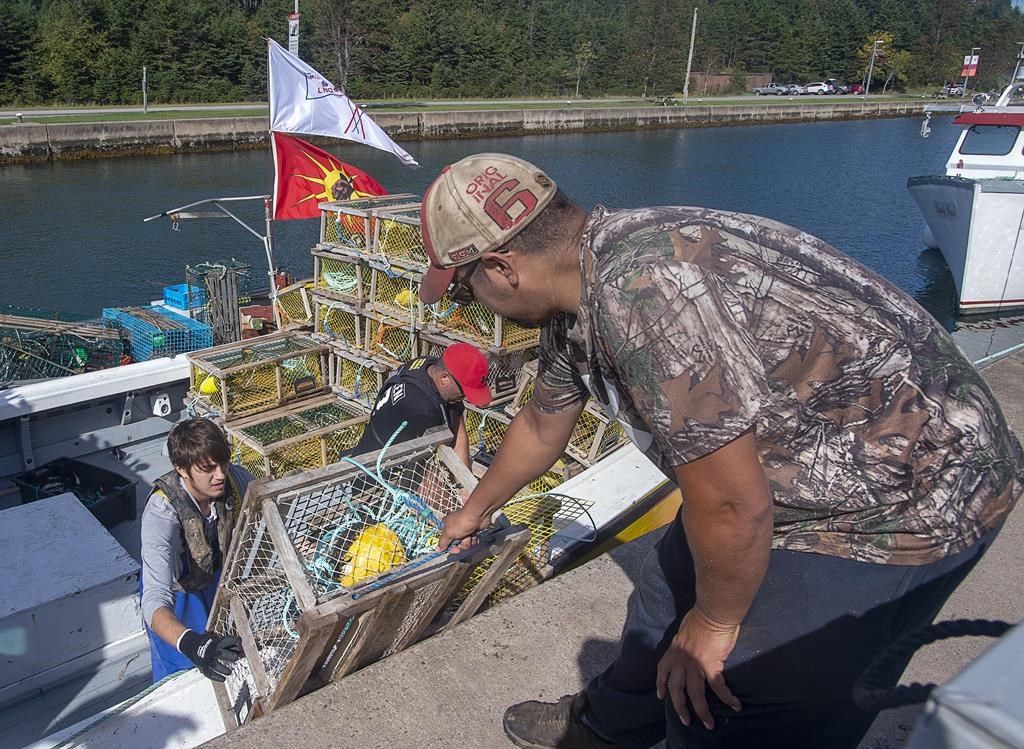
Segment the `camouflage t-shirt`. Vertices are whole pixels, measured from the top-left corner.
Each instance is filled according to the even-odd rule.
[[[580,260],[584,280],[579,315],[558,314],[542,331],[539,374],[533,398],[540,410],[556,413],[592,396],[621,421],[637,446],[674,481],[672,467],[705,456],[753,428],[774,501],[774,548],[813,552],[878,563],[923,564],[964,549],[1006,516],[1024,486],[1024,456],[988,386],[938,323],[903,292],[824,242],[797,229],[755,216],[690,207],[663,207],[612,212],[596,209],[581,241]]]

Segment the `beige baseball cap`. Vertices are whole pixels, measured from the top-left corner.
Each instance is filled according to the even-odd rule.
[[[498,249],[510,240],[541,212],[556,193],[556,185],[543,171],[526,161],[511,155],[495,153],[483,153],[467,157],[445,168],[426,191],[421,212],[421,229],[431,265],[423,279],[419,294],[421,301],[430,305],[442,297],[450,284],[457,267],[473,262],[487,252]]]

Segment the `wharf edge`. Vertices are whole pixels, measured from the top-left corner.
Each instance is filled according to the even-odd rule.
[[[622,131],[633,130],[903,117],[921,115],[930,102],[922,101],[843,101],[824,103],[775,103],[617,108],[520,109],[423,112],[374,112],[374,120],[395,140],[417,140],[538,134]],[[267,116],[88,123],[17,124],[0,126],[0,165],[118,156],[183,153],[267,148],[269,144]]]

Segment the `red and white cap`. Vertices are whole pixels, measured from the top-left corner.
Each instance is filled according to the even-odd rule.
[[[442,361],[447,370],[457,381],[461,387],[466,400],[473,405],[480,407],[485,407],[491,403],[492,395],[487,384],[487,379],[489,367],[487,358],[475,347],[466,343],[456,343],[447,347],[442,354]]]
[[[457,267],[473,262],[485,253],[498,249],[514,237],[547,206],[557,190],[555,183],[540,169],[522,159],[507,154],[483,153],[467,157],[445,168],[425,192],[421,216],[421,229],[431,265],[424,277],[418,297],[425,303],[432,304],[441,298],[450,284]]]

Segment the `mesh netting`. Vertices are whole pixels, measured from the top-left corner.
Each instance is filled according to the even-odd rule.
[[[366,351],[376,360],[392,363],[396,366],[401,363],[409,361],[417,356],[416,334],[410,329],[409,323],[377,318],[368,318],[367,329]]]
[[[322,242],[360,251],[367,251],[371,245],[377,222],[370,217],[372,209],[384,209],[409,203],[412,196],[404,194],[400,195],[378,196],[323,204]]]
[[[328,348],[302,335],[265,341],[244,341],[227,348],[191,358],[192,392],[224,417],[229,418],[266,411],[281,405],[296,397],[323,389],[325,382],[322,366],[322,356]],[[239,368],[228,373],[224,370]]]
[[[485,605],[491,605],[538,584],[550,575],[549,565],[552,559],[551,539],[574,524],[580,527],[593,526],[590,517],[579,523],[594,503],[573,498],[535,492],[529,489],[524,493],[513,499],[503,507],[502,512],[512,525],[526,525],[530,531],[530,540],[523,552],[508,569],[485,599]],[[453,599],[451,609],[457,607],[478,582],[497,557],[490,557],[482,562],[472,573],[464,587]]]
[[[370,250],[376,255],[387,261],[394,261],[426,267],[429,263],[429,259],[424,248],[422,235],[419,227],[420,219],[420,205],[413,205],[406,208],[375,212],[376,221],[373,244]]]
[[[351,303],[357,308],[361,307],[368,301],[371,279],[371,269],[365,261],[353,256],[324,253],[315,253],[315,271],[314,288],[328,292],[332,298]]]
[[[424,308],[418,297],[421,274],[394,268],[381,268],[373,267],[370,306],[374,311],[404,320],[408,320],[421,325],[424,321]]]
[[[315,331],[327,336],[333,340],[344,344],[353,350],[359,350],[364,348],[364,317],[346,304],[314,294],[315,318]]]
[[[514,394],[520,382],[524,368],[536,360],[538,347],[534,346],[516,350],[507,350],[488,348],[483,351],[488,360],[488,371],[487,384],[496,402]],[[421,356],[441,357],[445,349],[458,341],[438,334],[419,334],[418,339]]]
[[[341,402],[336,400],[322,401],[318,399],[316,403],[300,408],[293,413],[269,418],[241,427],[226,427],[234,453],[234,461],[247,469],[257,477],[281,477],[291,472],[318,468],[337,461],[341,452],[355,446],[362,435],[368,415],[365,409],[358,404]],[[304,435],[311,435],[305,439],[299,439]]]
[[[65,376],[118,365],[125,351],[117,328],[109,323],[61,320],[59,313],[49,313],[4,305],[0,307],[0,385],[13,382]]]
[[[343,594],[364,592],[439,555],[435,548],[440,528],[440,518],[458,507],[461,488],[445,465],[433,454],[413,460],[402,460],[385,466],[357,468],[338,477],[276,498],[288,541],[298,555],[302,570],[319,603]],[[262,506],[252,499],[249,509],[236,533],[242,534],[225,567],[225,576],[221,583],[228,596],[238,596],[246,611],[259,656],[274,691],[300,636],[295,624],[300,612],[265,520]],[[227,605],[217,609],[211,628],[232,633],[236,628]],[[238,669],[227,686],[232,703],[246,682],[246,673]],[[419,592],[405,619],[412,619],[435,590],[428,587]],[[406,623],[387,636],[379,648],[384,655],[400,640]],[[327,659],[336,663],[338,652]],[[353,620],[349,625],[358,628],[360,623]],[[345,641],[347,626],[339,641]]]
[[[536,346],[539,342],[539,328],[527,328],[495,314],[480,303],[475,301],[468,305],[459,305],[452,302],[446,293],[439,302],[431,306],[426,315],[438,331],[469,342],[486,347],[517,349]]]

